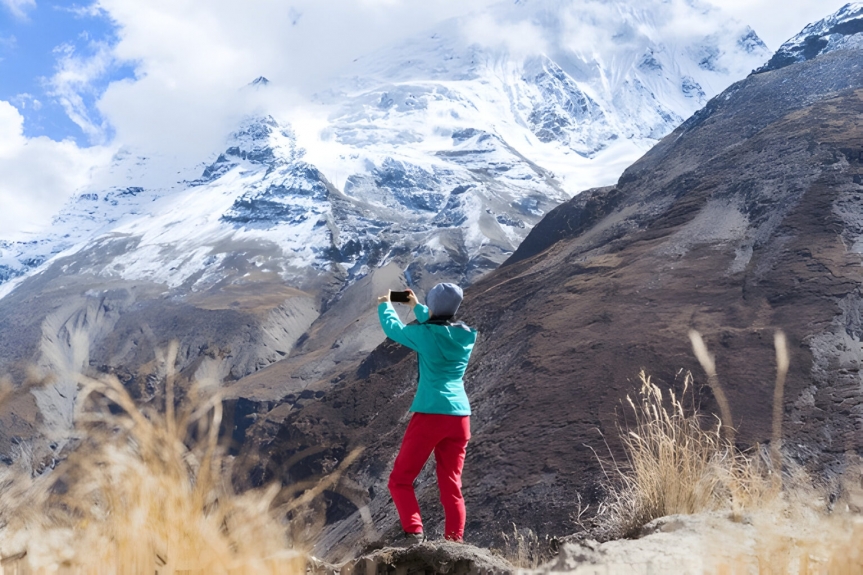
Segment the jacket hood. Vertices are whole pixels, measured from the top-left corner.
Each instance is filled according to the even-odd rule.
[[[449,325],[429,325],[429,328],[433,330],[436,336],[434,340],[444,357],[448,360],[453,361],[464,360],[471,352],[477,337],[477,331],[461,322],[457,322]]]

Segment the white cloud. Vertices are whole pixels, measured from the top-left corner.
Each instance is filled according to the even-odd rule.
[[[36,7],[36,0],[0,0],[0,3],[16,17],[22,19],[26,18],[28,11]]]
[[[520,4],[499,5],[495,9],[467,21],[463,27],[466,38],[484,46],[505,48],[513,55],[527,55],[547,52],[551,46],[557,46],[588,61],[612,60],[622,58],[626,60],[641,55],[646,46],[652,43],[687,44],[716,32],[716,18],[725,19],[726,15],[717,13],[717,8],[700,0],[663,0],[615,1],[599,0],[536,1],[528,0]],[[728,40],[733,43],[738,37],[734,36]]]
[[[86,56],[77,55],[72,45],[66,44],[54,49],[58,56],[56,73],[49,80],[50,91],[49,95],[57,99],[70,119],[81,128],[91,141],[100,144],[105,142],[107,135],[107,127],[104,121],[93,117],[85,102],[86,96],[96,96],[93,85],[106,75],[115,61],[111,47],[106,42],[91,42],[89,46],[94,54]]]
[[[783,43],[801,31],[807,24],[820,20],[837,11],[850,0],[709,0],[714,4],[751,26],[771,50],[776,50]]]
[[[54,9],[68,12],[80,17],[96,17],[104,15],[99,5],[94,3],[88,5],[54,6]]]
[[[9,50],[14,49],[17,45],[17,39],[13,34],[8,36],[0,36],[0,49]]]
[[[113,83],[99,101],[99,110],[115,130],[118,142],[135,147],[185,155],[192,161],[200,161],[250,109],[261,105],[261,97],[276,101],[280,108],[294,108],[354,59],[410,35],[420,33],[438,21],[490,4],[493,0],[439,0],[421,3],[410,0],[295,0],[289,4],[279,0],[261,0],[253,4],[224,0],[200,2],[189,0],[98,0],[98,7],[117,23],[119,40],[112,52],[117,61],[137,61],[136,79]],[[262,74],[273,82],[265,95],[248,94],[238,89]]]
[[[260,74],[273,81],[267,95],[284,109],[302,106],[305,98],[360,56],[426,30],[445,19],[480,12],[496,3],[492,10],[467,19],[464,30],[469,39],[487,46],[498,46],[518,55],[543,52],[561,39],[545,37],[550,24],[522,18],[518,14],[535,11],[538,18],[565,18],[551,26],[577,49],[592,50],[607,42],[632,52],[651,35],[657,35],[659,24],[643,22],[642,13],[659,10],[659,23],[679,22],[691,35],[699,32],[691,0],[655,0],[632,3],[626,26],[620,27],[622,4],[591,0],[577,0],[571,3],[527,1],[520,5],[496,0],[439,0],[419,3],[414,0],[296,0],[259,0],[253,4],[224,0],[195,1],[191,0],[98,0],[98,7],[119,26],[119,41],[113,49],[114,60],[137,62],[137,79],[112,83],[99,102],[100,114],[109,121],[119,142],[133,147],[185,155],[192,161],[200,161],[253,106],[261,104],[237,90]],[[611,27],[614,33],[596,35],[587,18]]]
[[[42,102],[31,94],[27,93],[21,93],[12,98],[11,102],[18,110],[27,109],[38,111],[42,108]]]
[[[466,20],[463,26],[462,33],[473,42],[481,46],[495,49],[504,50],[516,57],[522,57],[547,52],[549,47],[542,28],[528,21],[514,22],[503,22],[496,19],[491,14],[482,14],[477,17]]]
[[[72,141],[57,142],[46,137],[26,138],[23,134],[23,118],[15,107],[4,101],[0,101],[0,171],[3,175],[0,181],[0,237],[7,240],[19,237],[23,233],[35,231],[49,223],[54,214],[70,195],[89,181],[89,174],[92,168],[107,161],[111,155],[109,149],[96,147],[81,149]]]

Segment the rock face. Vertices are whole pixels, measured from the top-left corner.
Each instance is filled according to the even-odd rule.
[[[424,575],[428,573],[436,573],[456,575],[508,575],[516,573],[518,569],[502,557],[492,554],[488,550],[442,540],[415,545],[409,548],[383,548],[367,554],[357,559],[334,565],[312,560],[309,565],[308,571],[314,575],[375,575],[391,573],[403,573],[407,575]]]
[[[460,316],[481,333],[465,381],[474,411],[464,478],[469,542],[487,545],[514,522],[542,533],[563,534],[576,530],[573,518],[579,496],[585,504],[594,502],[604,481],[594,450],[605,452],[603,436],[618,455],[617,428],[640,369],[646,369],[660,385],[680,392],[686,369],[703,385],[705,378],[691,352],[686,332],[699,329],[714,354],[741,444],[769,439],[775,371],[773,333],[780,327],[789,336],[792,364],[785,390],[784,433],[788,454],[816,469],[835,469],[843,464],[843,453],[863,450],[863,381],[861,377],[863,322],[863,128],[863,51],[840,48],[807,61],[753,75],[726,90],[628,169],[615,186],[587,191],[549,213],[504,266],[469,287]],[[349,555],[357,549],[370,517],[378,531],[399,529],[386,488],[387,475],[403,432],[416,378],[415,358],[403,348],[387,343],[374,351],[357,369],[344,372],[322,398],[261,413],[247,433],[249,449],[265,455],[248,463],[253,480],[306,478],[334,465],[353,447],[365,446],[364,454],[333,494],[330,520],[319,545],[321,554]],[[431,533],[442,526],[431,464],[417,482],[418,493]],[[694,398],[704,410],[718,412],[710,390],[700,385]]]

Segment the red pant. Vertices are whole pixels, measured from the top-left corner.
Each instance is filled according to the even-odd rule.
[[[408,533],[423,532],[423,526],[413,484],[433,450],[441,502],[445,513],[445,538],[458,541],[463,539],[466,514],[461,489],[461,477],[467,444],[470,438],[470,417],[436,414],[414,413],[410,421],[388,482],[388,487],[398,512],[404,531]]]

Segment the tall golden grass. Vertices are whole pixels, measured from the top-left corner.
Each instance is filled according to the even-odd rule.
[[[699,332],[695,330],[689,330],[689,336],[693,349],[694,354],[704,370],[708,378],[708,384],[715,397],[720,410],[721,419],[727,439],[732,443],[734,439],[734,430],[730,407],[729,403],[722,387],[719,383],[715,365],[715,358],[708,350]]]
[[[646,523],[661,516],[719,511],[728,512],[730,520],[753,526],[746,536],[743,528],[736,533],[717,535],[717,540],[708,539],[705,553],[714,558],[708,572],[724,575],[739,574],[851,575],[863,573],[863,475],[860,467],[851,466],[842,479],[839,499],[829,506],[826,487],[816,483],[805,471],[783,456],[781,449],[784,386],[789,366],[786,336],[778,330],[773,338],[776,352],[776,378],[773,397],[772,435],[769,450],[757,445],[745,452],[735,447],[730,407],[718,379],[713,358],[697,331],[690,333],[694,353],[704,369],[720,410],[720,418],[708,419],[671,392],[664,394],[643,371],[640,375],[641,387],[636,398],[627,400],[635,417],[633,425],[621,431],[627,462],[615,468],[618,473],[617,487],[612,490],[607,514],[618,533],[625,536],[637,535]],[[692,391],[692,377],[685,377],[683,396]]]
[[[643,371],[639,374],[641,387],[636,398],[627,397],[635,422],[620,434],[626,455],[626,464],[617,467],[617,487],[613,489],[608,512],[615,530],[622,536],[635,536],[645,524],[657,518],[675,514],[689,514],[726,508],[739,511],[770,495],[770,485],[765,480],[769,471],[755,454],[748,454],[737,449],[723,430],[722,421],[706,419],[694,408],[685,409],[682,398],[669,391],[666,397]],[[692,390],[692,377],[686,374],[683,396]]]
[[[0,490],[0,565],[3,573],[136,574],[276,574],[305,572],[306,556],[288,540],[283,508],[278,515],[273,505],[280,486],[238,494],[232,489],[228,462],[217,442],[222,413],[220,396],[199,384],[191,387],[184,402],[175,409],[173,368],[177,349],[173,344],[167,353],[166,412],[141,411],[115,376],[105,375],[95,378],[81,376],[75,416],[75,444],[54,470],[34,477],[23,471],[5,473]]]

